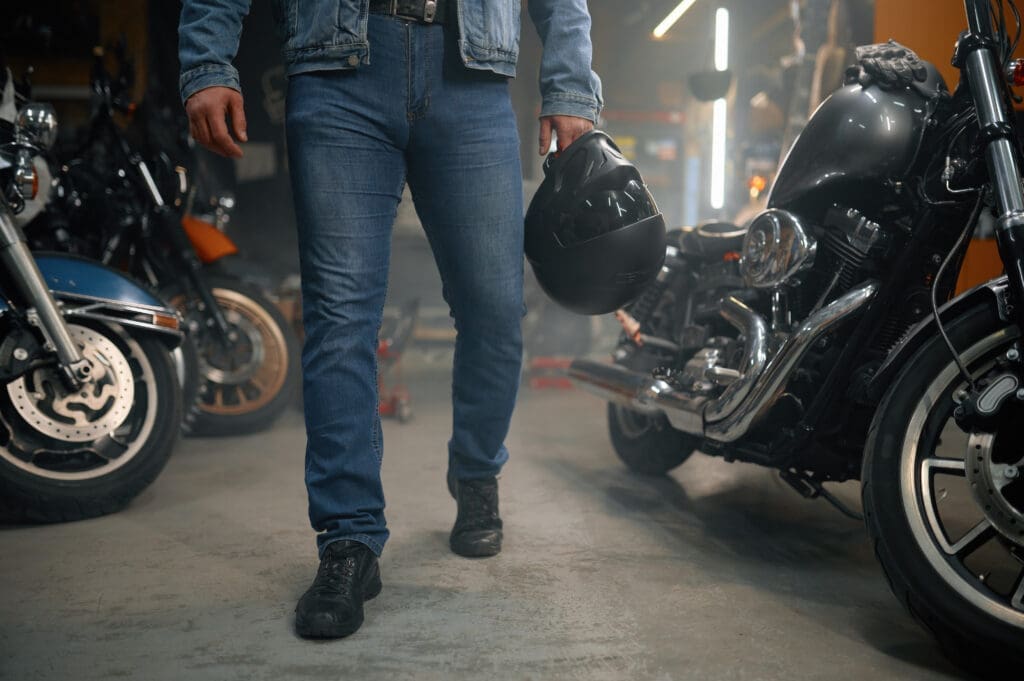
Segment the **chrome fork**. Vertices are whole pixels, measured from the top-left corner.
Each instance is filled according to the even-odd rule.
[[[38,320],[38,325],[49,347],[55,351],[66,378],[74,389],[89,380],[91,369],[89,362],[82,357],[65,324],[58,306],[46,284],[45,280],[25,242],[24,235],[11,218],[6,208],[0,210],[0,264],[9,272],[24,298],[28,307],[34,310]]]

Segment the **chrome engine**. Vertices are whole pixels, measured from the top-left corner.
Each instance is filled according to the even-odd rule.
[[[870,272],[871,255],[884,243],[887,236],[879,226],[852,209],[832,208],[825,227],[812,234],[795,214],[780,210],[768,210],[752,222],[744,241],[739,268],[747,286],[767,292],[771,313],[761,314],[735,295],[724,298],[718,313],[738,333],[738,340],[712,337],[679,369],[660,369],[649,375],[617,365],[578,359],[570,366],[570,377],[585,389],[609,401],[645,414],[664,414],[675,429],[723,443],[738,441],[760,423],[784,394],[792,376],[816,343],[841,323],[856,315],[875,297],[878,288]],[[738,343],[741,352],[727,351]],[[793,325],[793,317],[804,320]]]

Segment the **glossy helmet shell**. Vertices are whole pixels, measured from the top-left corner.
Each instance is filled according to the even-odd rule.
[[[525,252],[540,285],[550,298],[564,307],[579,314],[594,315],[612,312],[635,300],[653,281],[663,266],[666,246],[665,223],[639,172],[622,154],[609,136],[598,130],[581,137],[559,155],[550,155],[545,164],[545,178],[535,195],[527,212],[525,226]]]

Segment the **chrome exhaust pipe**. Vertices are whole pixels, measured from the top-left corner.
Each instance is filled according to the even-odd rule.
[[[708,423],[705,428],[705,437],[721,442],[733,442],[744,436],[752,426],[758,423],[782,395],[790,377],[814,343],[838,324],[862,309],[877,293],[878,285],[874,282],[870,282],[850,291],[806,319],[788,339],[769,364],[763,375],[756,383],[747,400],[730,414],[716,422]]]
[[[683,393],[662,380],[616,365],[586,360],[575,360],[569,368],[569,377],[584,389],[610,402],[647,414],[664,414],[675,429],[722,442],[732,442],[741,438],[761,420],[782,394],[791,375],[815,341],[838,324],[862,309],[877,293],[877,283],[869,282],[847,293],[812,315],[791,335],[772,359],[766,362],[767,328],[763,319],[739,300],[731,297],[725,301],[722,313],[747,339],[742,377],[734,383],[717,399]]]

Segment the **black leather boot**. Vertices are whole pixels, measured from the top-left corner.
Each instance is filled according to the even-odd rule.
[[[311,586],[301,598],[296,607],[295,627],[298,634],[305,638],[340,638],[350,635],[359,629],[364,620],[363,603],[377,596],[382,588],[378,559],[371,549],[362,543],[347,540],[330,543],[324,550],[317,574]]]
[[[498,487],[496,478],[492,477],[487,479],[473,480],[461,480],[449,479],[449,485],[458,506],[457,518],[450,536],[450,547],[454,553],[467,557],[489,557],[500,553],[502,540],[502,524],[498,509]]]

